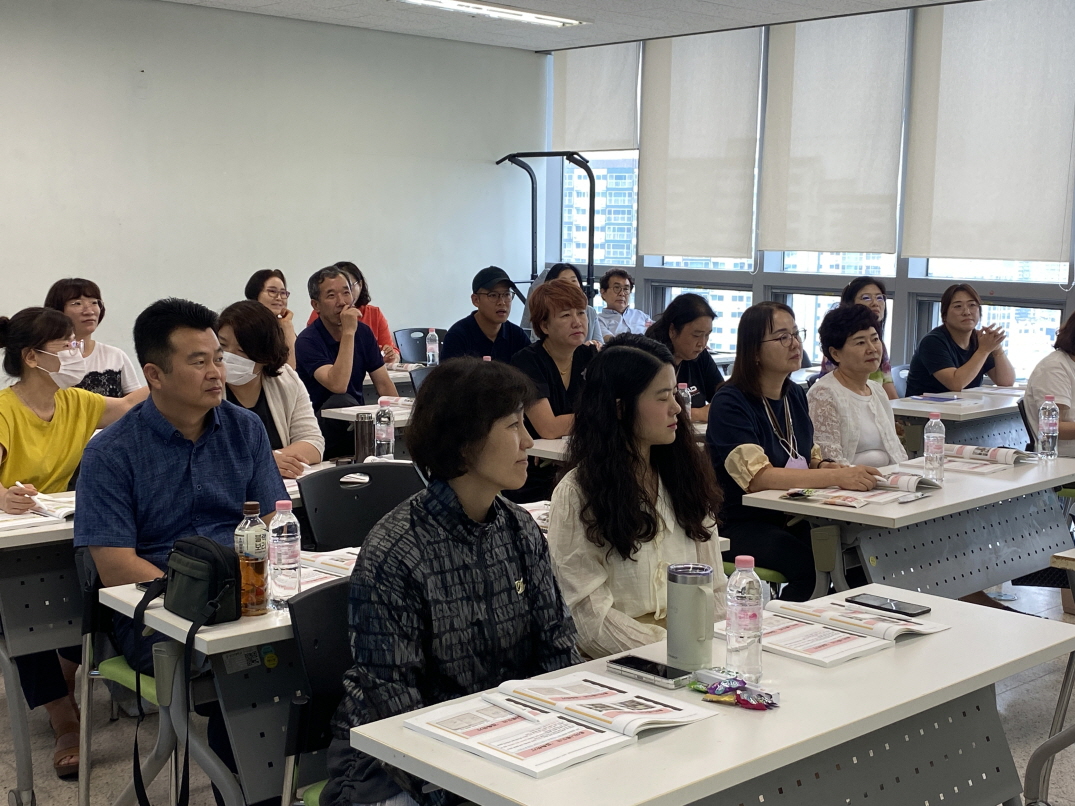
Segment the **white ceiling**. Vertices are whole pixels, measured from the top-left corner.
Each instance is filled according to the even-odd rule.
[[[586,25],[556,28],[470,16],[462,13],[417,6],[395,0],[166,0],[173,2],[392,32],[537,51],[552,50],[674,36],[937,4],[937,0],[507,0],[491,0],[498,4],[583,20]]]

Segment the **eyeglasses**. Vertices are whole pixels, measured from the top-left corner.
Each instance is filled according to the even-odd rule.
[[[72,349],[77,350],[81,354],[84,350],[84,346],[85,342],[82,340],[73,340],[65,344],[65,349]]]
[[[287,299],[291,296],[291,292],[285,289],[265,289],[265,293],[274,299],[278,298]]]
[[[323,298],[324,302],[328,304],[333,304],[337,298],[336,292],[327,292]],[[353,300],[354,296],[349,286],[340,293],[340,298],[345,299]]]
[[[509,302],[515,297],[515,293],[511,290],[506,292],[479,292],[479,296],[484,296],[495,302]]]
[[[793,340],[801,344],[805,339],[807,332],[806,328],[790,332],[786,332],[770,339],[763,339],[762,343],[774,341],[779,341],[784,348],[790,348],[793,344]]]
[[[861,303],[868,303],[872,302],[885,303],[888,297],[882,294],[873,295],[867,294],[863,294],[857,299]]]

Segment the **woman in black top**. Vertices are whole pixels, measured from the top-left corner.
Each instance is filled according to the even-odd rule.
[[[724,380],[707,348],[716,314],[702,296],[686,292],[672,300],[657,320],[646,332],[647,336],[664,344],[672,351],[676,370],[677,383],[686,383],[691,397],[690,419],[695,422],[704,422],[708,420],[710,402]]]
[[[584,370],[596,353],[596,347],[585,343],[587,331],[586,297],[579,287],[561,278],[538,286],[531,291],[529,302],[533,330],[539,341],[517,352],[510,362],[531,378],[537,388],[537,400],[526,408],[526,427],[534,438],[559,439],[569,434],[574,424],[574,402],[582,383]],[[546,461],[532,460],[527,486],[510,496],[516,502],[542,500],[550,497],[556,468]]]
[[[1007,334],[997,324],[977,329],[980,322],[982,302],[976,290],[970,284],[955,284],[946,289],[941,298],[941,324],[922,339],[911,361],[906,392],[910,396],[931,393],[957,392],[980,386],[984,373],[998,386],[1011,386],[1015,380],[1015,371],[1002,346]]]
[[[781,303],[766,301],[753,306],[743,313],[737,336],[736,360],[731,379],[719,389],[712,401],[706,440],[717,477],[725,492],[721,531],[732,543],[726,561],[741,553],[754,556],[757,566],[778,571],[789,580],[780,597],[792,601],[805,601],[813,591],[815,574],[808,526],[803,521],[790,528],[786,514],[745,506],[742,502],[743,493],[777,489],[836,486],[854,490],[872,490],[878,470],[870,467],[849,467],[823,459],[814,444],[806,396],[799,386],[789,381],[790,374],[801,366],[803,332],[797,328],[792,309]]]

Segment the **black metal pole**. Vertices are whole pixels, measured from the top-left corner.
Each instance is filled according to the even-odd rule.
[[[514,155],[508,155],[507,160],[513,164],[525,170],[529,176],[531,184],[531,250],[532,254],[531,263],[531,279],[532,283],[538,278],[538,213],[537,209],[538,199],[537,179],[535,173],[529,164]]]
[[[594,279],[594,257],[595,223],[596,189],[595,176],[586,159],[579,154],[573,152],[563,158],[584,170],[589,180],[588,246],[587,255],[587,275],[585,291],[588,301],[592,302],[596,292],[593,287]]]

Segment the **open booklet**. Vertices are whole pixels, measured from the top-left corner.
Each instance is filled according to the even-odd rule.
[[[781,497],[791,499],[808,499],[815,502],[828,505],[858,508],[872,503],[885,504],[897,501],[906,494],[926,489],[940,489],[940,484],[919,474],[898,471],[879,477],[875,489],[868,491],[854,491],[844,490],[837,487],[821,488],[793,488]]]
[[[639,730],[690,723],[715,715],[712,711],[670,697],[597,674],[579,672],[548,680],[509,680],[500,685],[497,690],[451,703],[404,721],[409,728],[457,746],[502,765],[538,778],[633,742]]]
[[[907,633],[929,634],[949,629],[947,625],[921,620],[838,602],[800,603],[771,600],[767,605],[763,620],[762,650],[821,666],[829,667],[894,646],[896,636]],[[723,640],[726,628],[723,620],[714,626],[714,634]]]
[[[300,556],[300,562],[303,567],[311,569],[338,577],[350,575],[357,560],[361,548],[346,548],[328,552],[301,551]]]
[[[1036,454],[1014,448],[945,444],[945,470],[983,475],[1002,471],[1014,465],[1029,462],[1036,462],[1038,458]],[[909,467],[924,467],[924,456],[901,463]]]

